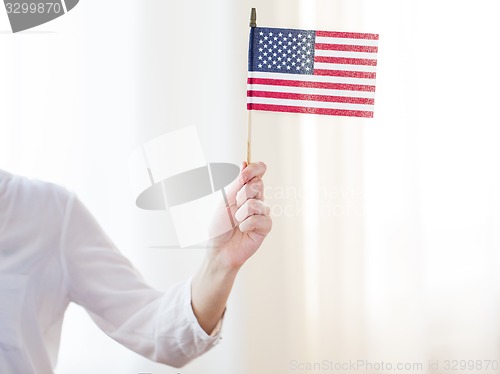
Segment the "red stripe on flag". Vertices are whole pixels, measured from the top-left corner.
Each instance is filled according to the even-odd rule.
[[[275,98],[279,99],[300,100],[312,101],[325,102],[331,102],[346,103],[355,104],[374,105],[374,99],[370,98],[351,97],[308,94],[287,93],[283,92],[275,92],[259,91],[247,90],[247,97],[254,97]]]
[[[377,60],[373,59],[348,58],[337,57],[319,56],[315,56],[314,61],[316,62],[325,63],[342,64],[361,65],[376,66],[377,64]]]
[[[378,40],[380,35],[376,34],[364,33],[342,32],[320,31],[316,31],[316,36],[325,37],[344,38],[359,39]]]
[[[338,44],[320,43],[316,43],[315,45],[315,49],[320,50],[329,50],[344,51],[357,52],[374,53],[378,53],[378,47],[374,46],[349,45],[345,44]]]
[[[315,69],[314,71],[314,75],[327,76],[335,76],[355,78],[376,79],[376,73],[374,72],[365,72],[353,71],[335,70],[319,69]]]
[[[375,92],[375,86],[369,85],[341,84],[343,83],[314,82],[310,81],[286,80],[275,79],[259,78],[248,78],[247,82],[249,85],[256,84],[262,85],[283,86],[295,87],[312,88],[317,88],[337,90],[359,91],[370,92]]]
[[[276,105],[258,104],[254,104],[250,103],[246,105],[248,110],[258,110],[278,112],[300,113],[313,114],[327,115],[346,116],[354,117],[373,118],[373,111],[367,111],[345,110],[338,109],[316,108],[303,107],[285,106]]]

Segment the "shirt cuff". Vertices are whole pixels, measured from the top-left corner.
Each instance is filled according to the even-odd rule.
[[[222,332],[223,322],[226,310],[225,308],[222,316],[213,330],[211,334],[207,334],[200,325],[194,313],[192,306],[192,294],[191,290],[192,286],[192,277],[186,282],[186,286],[183,293],[184,299],[184,312],[187,317],[189,322],[197,335],[199,337],[204,341],[211,341],[213,345],[217,345],[222,338]]]

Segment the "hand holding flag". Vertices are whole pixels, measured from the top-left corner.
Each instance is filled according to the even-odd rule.
[[[227,200],[228,212],[223,206],[218,212],[221,218],[225,219],[227,213],[230,214],[235,225],[233,230],[219,236],[212,240],[210,257],[215,258],[225,267],[238,269],[256,252],[272,227],[272,221],[270,215],[270,209],[264,203],[264,186],[262,180],[267,168],[263,162],[255,162],[250,164],[243,163],[240,174],[237,178],[227,189]],[[217,218],[213,222],[217,226]]]

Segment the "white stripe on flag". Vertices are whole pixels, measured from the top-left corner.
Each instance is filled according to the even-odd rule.
[[[375,105],[352,104],[348,103],[328,102],[324,102],[301,100],[277,99],[273,98],[247,97],[247,103],[257,104],[272,105],[278,105],[299,107],[322,108],[331,109],[350,110],[373,111]]]
[[[366,46],[378,46],[378,40],[364,39],[339,38],[327,37],[322,37],[316,36],[315,41],[316,43],[331,44],[355,45]]]
[[[306,88],[300,87],[280,86],[266,85],[256,84],[248,84],[248,90],[256,91],[269,92],[297,93],[303,95],[319,95],[336,96],[351,97],[362,98],[366,98],[375,99],[375,92],[352,91],[342,90],[336,90],[316,88]]]
[[[349,71],[370,72],[376,72],[376,66],[362,65],[340,64],[325,63],[315,62],[314,65],[314,69],[335,70]]]

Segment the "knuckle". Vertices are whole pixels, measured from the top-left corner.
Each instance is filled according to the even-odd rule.
[[[249,201],[249,209],[251,212],[255,212],[258,211],[259,207],[259,205],[258,200],[252,199],[250,200]]]
[[[255,196],[257,194],[262,190],[263,186],[262,180],[258,179],[260,180],[255,181],[248,185],[248,187],[247,187],[249,191],[248,191],[251,195]]]
[[[246,190],[242,189],[238,191],[236,195],[236,199],[239,200],[240,200],[244,197],[245,193],[245,191]]]

